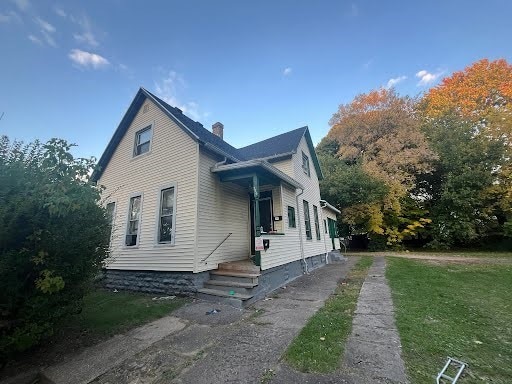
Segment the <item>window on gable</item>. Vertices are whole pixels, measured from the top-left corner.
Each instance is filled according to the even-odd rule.
[[[321,239],[320,230],[319,219],[318,214],[318,210],[317,206],[313,205],[314,216],[315,224],[316,239],[319,240]]]
[[[135,196],[130,199],[128,215],[128,221],[127,225],[126,238],[125,242],[126,246],[133,246],[137,245],[138,241],[138,237],[140,221],[141,203],[141,195]]]
[[[310,220],[309,203],[305,200],[303,200],[304,213],[305,227],[306,238],[307,240],[311,240],[312,239],[311,226]]]
[[[310,172],[309,159],[307,155],[303,152],[302,153],[302,166],[304,173],[310,176]]]
[[[288,206],[288,227],[291,228],[296,228],[295,207]]]
[[[175,207],[175,187],[172,187],[161,190],[160,202],[159,219],[158,239],[158,243],[174,243]]]
[[[149,126],[141,130],[136,133],[134,153],[134,157],[140,155],[149,151],[152,135],[152,126]]]

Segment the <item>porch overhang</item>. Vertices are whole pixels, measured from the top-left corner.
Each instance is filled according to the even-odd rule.
[[[232,182],[243,185],[250,185],[253,176],[257,175],[260,181],[260,185],[270,184],[274,185],[282,182],[295,189],[304,189],[304,187],[298,182],[266,161],[264,160],[255,159],[231,164],[218,165],[211,168],[211,172],[218,174],[221,180],[225,182]]]
[[[320,203],[322,208],[326,208],[337,214],[341,214],[341,211],[339,210],[335,207],[325,200],[320,200]]]

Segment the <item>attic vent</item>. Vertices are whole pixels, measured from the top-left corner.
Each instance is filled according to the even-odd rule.
[[[149,104],[145,104],[143,107],[143,111],[141,112],[145,113],[148,112],[149,108]]]

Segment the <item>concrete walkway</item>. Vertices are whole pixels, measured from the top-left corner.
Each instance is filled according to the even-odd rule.
[[[351,257],[347,262],[330,264],[292,282],[287,287],[280,289],[272,296],[257,303],[249,309],[241,310],[208,302],[198,301],[182,307],[169,316],[132,331],[125,335],[117,336],[61,363],[43,370],[44,382],[58,384],[100,383],[104,384],[125,383],[260,383],[276,365],[289,344],[307,321],[324,303],[357,260]],[[220,309],[220,313],[205,315],[212,308]]]
[[[407,383],[404,363],[401,357],[401,348],[399,335],[395,325],[391,292],[385,277],[385,257],[376,257],[361,289],[353,322],[352,332],[347,342],[344,360],[344,366],[353,377],[361,379],[357,382],[374,383]]]
[[[391,292],[385,278],[385,257],[376,257],[362,286],[353,321],[352,332],[347,341],[345,348],[345,354],[338,370],[329,374],[313,374],[297,372],[284,363],[279,364],[275,369],[275,375],[270,382],[277,383],[337,384],[343,383],[356,384],[407,383],[404,364],[401,358],[401,349],[399,336],[394,321]]]

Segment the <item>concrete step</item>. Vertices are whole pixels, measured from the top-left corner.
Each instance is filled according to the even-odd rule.
[[[261,275],[260,273],[240,272],[235,271],[217,270],[212,270],[214,271],[210,271],[210,274],[224,276],[238,277],[247,278],[257,278]]]
[[[260,267],[253,264],[251,260],[248,259],[246,260],[230,262],[226,262],[218,264],[218,270],[227,271],[241,272],[254,273],[260,273]]]
[[[204,283],[204,288],[208,289],[219,290],[226,292],[235,291],[233,292],[244,294],[253,294],[254,286],[248,287],[233,286],[221,284],[216,284],[217,280],[211,280],[209,281]],[[258,285],[253,285],[256,286]]]
[[[205,283],[205,284],[218,285],[216,286],[236,287],[251,289],[259,285],[257,283],[249,282],[244,282],[232,281],[217,279],[219,280],[210,280]]]
[[[200,293],[215,296],[234,298],[242,300],[246,300],[250,299],[253,295],[249,294],[235,293],[234,295],[230,295],[229,292],[223,291],[224,290],[212,289],[202,288],[197,291]]]

